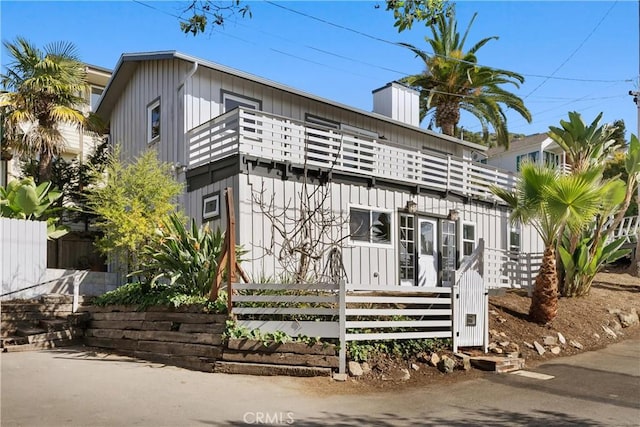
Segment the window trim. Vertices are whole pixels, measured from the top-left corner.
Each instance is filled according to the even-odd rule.
[[[349,220],[347,223],[349,236],[347,241],[349,245],[382,248],[394,248],[394,240],[395,236],[394,227],[396,221],[395,216],[395,211],[391,209],[380,208],[376,207],[353,204],[348,205]],[[379,243],[371,241],[371,231],[372,225],[370,228],[368,241],[354,240],[351,237],[351,209],[363,210],[369,212],[370,224],[371,222],[371,215],[373,212],[384,213],[388,214],[390,219],[389,230],[389,236],[388,243]]]
[[[233,110],[226,110],[226,100],[232,100],[248,104],[254,104],[258,107],[253,109],[257,111],[262,111],[262,100],[250,97],[223,89],[221,89],[221,101],[223,113],[226,113]]]
[[[216,219],[220,217],[220,190],[203,196],[202,199],[202,216],[203,222],[213,220],[211,219]],[[214,200],[217,200],[217,209],[213,212],[206,213],[206,207],[207,203]]]
[[[464,260],[468,255],[464,255],[464,247],[465,243],[473,242],[473,248],[472,252],[477,248],[478,242],[477,230],[477,226],[475,222],[467,221],[461,221],[460,230],[460,260]],[[474,236],[473,240],[467,239],[464,238],[464,230],[465,226],[469,226],[473,227],[474,232],[473,236]]]
[[[161,124],[162,126],[161,114],[162,110],[161,105],[161,98],[157,97],[147,105],[147,115],[146,119],[147,129],[147,143],[151,144],[157,141],[161,138]],[[158,120],[159,124],[158,129],[158,134],[155,136],[152,135],[153,131],[152,119],[153,111],[157,108],[159,109],[158,114],[159,115]]]

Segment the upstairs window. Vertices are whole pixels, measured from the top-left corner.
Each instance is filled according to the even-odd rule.
[[[350,233],[350,239],[354,242],[362,242],[375,244],[390,245],[392,240],[391,232],[392,228],[392,220],[391,212],[373,210],[358,208],[351,208],[349,217]]]
[[[463,223],[462,228],[462,254],[463,258],[471,255],[476,247],[475,224],[469,223]]]
[[[510,224],[509,228],[508,239],[508,248],[510,252],[520,253],[521,247],[521,226],[520,222],[515,224]]]
[[[160,137],[160,127],[161,123],[160,108],[160,100],[159,98],[148,105],[147,110],[147,142],[149,143],[153,142]]]
[[[519,155],[516,158],[516,169],[519,173],[521,166],[522,162],[527,161],[534,163],[538,162],[539,154],[539,152],[532,152],[527,154]]]
[[[104,90],[104,88],[96,86],[91,86],[90,93],[90,105],[91,111],[95,111],[99,100]]]

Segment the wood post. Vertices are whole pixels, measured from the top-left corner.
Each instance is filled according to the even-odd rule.
[[[214,279],[212,283],[209,299],[214,302],[218,297],[219,290],[222,283],[223,274],[226,267],[227,275],[227,295],[228,313],[232,314],[232,295],[233,291],[232,284],[238,280],[237,275],[239,275],[245,282],[249,283],[249,278],[239,265],[236,256],[236,224],[233,199],[233,193],[232,188],[228,187],[224,191],[226,205],[227,223],[223,245]]]

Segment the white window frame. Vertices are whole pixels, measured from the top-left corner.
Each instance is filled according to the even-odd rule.
[[[347,224],[349,236],[348,241],[349,245],[358,246],[374,247],[385,248],[394,248],[394,227],[396,220],[393,210],[361,205],[349,205],[348,210],[349,216],[349,220]],[[368,241],[354,240],[351,237],[351,209],[355,209],[369,212],[370,224],[371,226],[371,214],[374,212],[387,214],[390,218],[388,243],[379,243],[371,241],[371,233],[372,225],[370,228]]]
[[[513,223],[509,222],[507,229],[507,250],[510,254],[511,252],[520,253],[522,250],[522,224],[518,222],[519,223]],[[519,237],[519,245],[514,245],[511,238],[512,232],[516,232]],[[511,248],[518,248],[514,249]]]
[[[464,254],[465,243],[473,243],[473,248],[472,252],[477,248],[478,240],[476,223],[468,221],[462,221],[460,231],[460,259],[463,260],[468,256]],[[469,227],[473,227],[473,240],[464,238],[464,231],[465,227]]]
[[[214,219],[220,217],[220,192],[216,192],[203,197],[203,202],[202,206],[203,212],[202,216],[204,221]],[[207,212],[206,208],[208,203],[213,202],[211,201],[216,201],[216,209],[212,211]]]
[[[161,135],[161,127],[162,123],[161,116],[162,110],[160,100],[160,98],[158,98],[153,101],[147,106],[147,143],[150,144],[160,139]],[[158,114],[159,112],[158,122],[159,120],[158,134],[153,137],[153,125],[152,121],[153,117],[153,111],[157,108],[159,109]]]

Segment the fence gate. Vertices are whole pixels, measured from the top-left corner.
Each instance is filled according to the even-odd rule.
[[[471,256],[467,257],[455,274],[455,285],[453,291],[453,350],[457,351],[458,347],[477,347],[482,346],[486,353],[488,342],[488,293],[485,287],[483,273],[483,263],[484,241],[480,238],[478,246]]]

